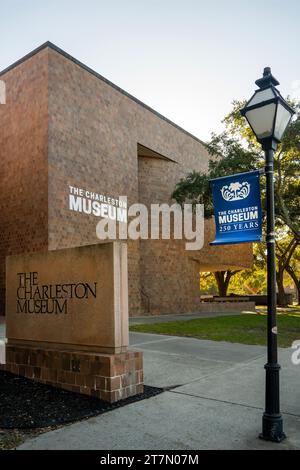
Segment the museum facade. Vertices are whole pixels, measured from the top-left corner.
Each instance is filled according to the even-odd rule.
[[[207,171],[209,156],[204,143],[52,44],[46,43],[0,73],[0,79],[6,84],[6,104],[0,105],[0,157],[1,161],[0,192],[0,313],[5,314],[5,262],[6,256],[41,251],[50,251],[99,243],[96,233],[97,218],[103,209],[121,220],[125,217],[126,206],[138,202],[148,207],[152,204],[173,203],[171,195],[176,183],[190,171]],[[193,312],[199,307],[199,272],[246,268],[251,266],[252,250],[249,244],[213,247],[208,244],[214,237],[213,222],[205,221],[205,245],[200,251],[187,251],[183,240],[128,240],[128,261],[129,315],[134,316],[150,314]],[[128,202],[124,205],[121,200],[125,195]]]

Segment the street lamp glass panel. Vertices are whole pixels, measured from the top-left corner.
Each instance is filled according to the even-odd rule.
[[[275,98],[276,95],[275,94],[272,89],[273,88],[269,88],[256,92],[252,99],[251,99],[247,105],[247,107],[250,106],[252,106]]]
[[[293,114],[295,114],[294,110],[287,103],[276,88],[279,83],[277,79],[273,76],[269,67],[265,67],[262,77],[255,82],[259,89],[257,90],[246,105],[241,111],[242,116],[246,117],[247,120],[258,141],[262,144],[264,149],[271,148],[275,150],[279,142],[280,142]]]
[[[288,110],[279,102],[277,112],[275,125],[274,132],[274,137],[278,140],[280,141],[284,133],[286,128],[288,125],[292,115],[290,111]]]
[[[253,109],[246,112],[246,117],[249,123],[258,139],[261,139],[273,136],[273,130],[274,118],[276,111],[276,103],[270,103],[270,104]]]

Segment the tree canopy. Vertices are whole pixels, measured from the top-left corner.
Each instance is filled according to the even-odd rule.
[[[210,156],[208,172],[192,172],[178,182],[172,195],[178,203],[190,202],[204,204],[205,216],[210,217],[213,213],[212,201],[209,180],[218,177],[264,168],[264,154],[262,150],[245,119],[240,114],[240,110],[246,102],[234,101],[232,110],[224,119],[225,131],[219,135],[213,134],[210,142],[206,144]],[[296,112],[296,117],[287,130],[275,156],[274,168],[275,172],[276,217],[279,224],[288,226],[299,239],[300,237],[300,115],[300,103],[292,103]],[[265,185],[263,180],[261,187],[263,207],[264,208]]]
[[[245,106],[245,101],[234,101],[231,112],[224,118],[225,130],[220,135],[212,134],[212,138],[206,145],[210,158],[208,166],[208,172],[192,172],[178,182],[172,195],[178,203],[190,202],[203,204],[205,217],[210,218],[213,214],[212,198],[209,180],[215,178],[257,169],[264,169],[265,161],[263,152],[246,120],[241,115],[240,110]],[[292,102],[288,99],[290,105],[295,109],[296,113],[275,153],[274,161],[275,205],[277,236],[277,252],[278,266],[284,266],[283,270],[287,270],[295,282],[299,278],[298,263],[295,264],[294,257],[298,250],[300,242],[300,102]],[[261,178],[261,185],[263,220],[265,220],[265,179]],[[283,287],[283,280],[280,281],[278,276],[279,290]],[[278,275],[283,279],[282,273],[279,268]]]

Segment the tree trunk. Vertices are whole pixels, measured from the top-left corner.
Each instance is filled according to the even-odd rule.
[[[218,291],[219,296],[223,297],[226,296],[227,292],[227,289],[225,285],[224,277],[222,274],[222,272],[215,272],[214,275],[217,283]]]
[[[286,307],[287,305],[284,287],[283,283],[284,279],[284,275],[283,277],[284,272],[283,270],[279,270],[276,274],[276,279],[278,290],[277,305],[282,307]]]
[[[293,269],[289,266],[287,266],[286,269],[287,273],[289,274],[293,281],[295,285],[297,292],[297,297],[298,305],[300,305],[300,280],[297,276]]]
[[[297,292],[297,303],[299,307],[300,303],[300,282],[296,282],[298,283],[295,283],[295,285]]]
[[[284,282],[284,273],[285,269],[288,272],[293,269],[290,266],[290,262],[294,252],[297,247],[299,243],[297,239],[292,239],[284,250],[279,249],[280,253],[277,253],[278,261],[278,269],[276,273],[276,279],[278,290],[278,300],[277,304],[283,307],[287,307],[287,300],[285,294],[283,282]]]
[[[214,275],[217,283],[219,296],[224,298],[227,294],[228,289],[230,280],[232,276],[235,272],[229,271],[216,271],[218,272],[214,272]]]
[[[296,285],[297,292],[297,296],[298,300],[297,299],[297,304],[300,305],[300,283],[299,281]]]

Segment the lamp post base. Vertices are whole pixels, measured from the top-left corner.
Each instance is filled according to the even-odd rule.
[[[283,441],[287,437],[283,431],[283,421],[281,415],[271,415],[264,413],[262,421],[262,432],[259,436],[259,438],[268,441],[276,442],[278,443]]]

